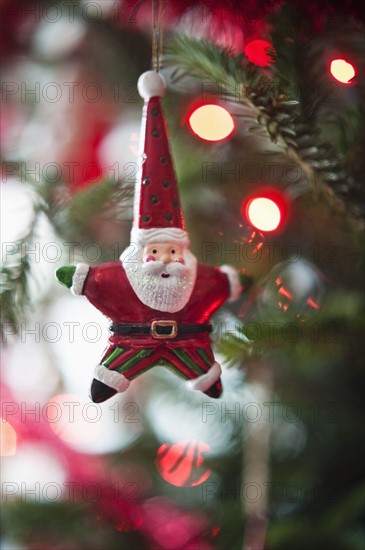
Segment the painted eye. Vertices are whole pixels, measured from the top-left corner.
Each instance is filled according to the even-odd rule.
[[[175,254],[176,250],[175,252],[175,249],[172,249],[171,252],[171,254]]]
[[[153,249],[152,252],[154,254],[156,254],[157,253],[157,249]]]

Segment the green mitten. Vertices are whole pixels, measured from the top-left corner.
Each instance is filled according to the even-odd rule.
[[[76,266],[64,266],[57,269],[57,270],[55,274],[56,278],[57,279],[59,283],[71,289],[73,276],[76,270]]]

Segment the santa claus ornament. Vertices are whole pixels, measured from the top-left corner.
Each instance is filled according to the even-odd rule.
[[[135,378],[155,366],[164,365],[188,382],[192,390],[199,390],[216,399],[222,394],[221,367],[214,358],[209,335],[211,329],[210,318],[224,302],[236,300],[243,289],[239,274],[233,267],[225,266],[218,268],[199,263],[189,249],[189,238],[185,227],[160,99],[164,95],[165,85],[159,72],[147,71],[138,80],[138,90],[145,102],[142,119],[140,162],[135,191],[134,218],[130,244],[122,254],[120,260],[91,267],[83,264],[62,267],[55,272],[58,281],[70,288],[73,294],[85,296],[94,306],[111,320],[109,345],[96,368],[91,387],[91,399],[97,403],[103,402],[118,392],[124,392]]]

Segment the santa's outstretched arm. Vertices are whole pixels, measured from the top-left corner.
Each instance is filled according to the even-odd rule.
[[[69,288],[74,295],[82,295],[85,282],[90,269],[90,267],[86,264],[78,264],[75,266],[63,266],[58,269],[55,274],[57,280],[61,284]]]
[[[245,268],[238,270],[234,267],[230,265],[223,265],[219,267],[219,271],[225,274],[228,280],[229,288],[229,296],[228,301],[232,302],[236,300],[252,286],[253,282],[253,278]]]

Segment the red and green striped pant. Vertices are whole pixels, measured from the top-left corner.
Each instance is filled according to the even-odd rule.
[[[206,373],[212,365],[214,361],[213,353],[210,345],[202,343],[200,347],[194,346],[181,341],[182,347],[168,346],[165,344],[153,347],[144,346],[134,347],[124,347],[112,345],[106,350],[100,364],[111,370],[123,374],[128,380],[132,380],[144,372],[157,365],[165,366],[181,377],[186,380],[191,380]]]

